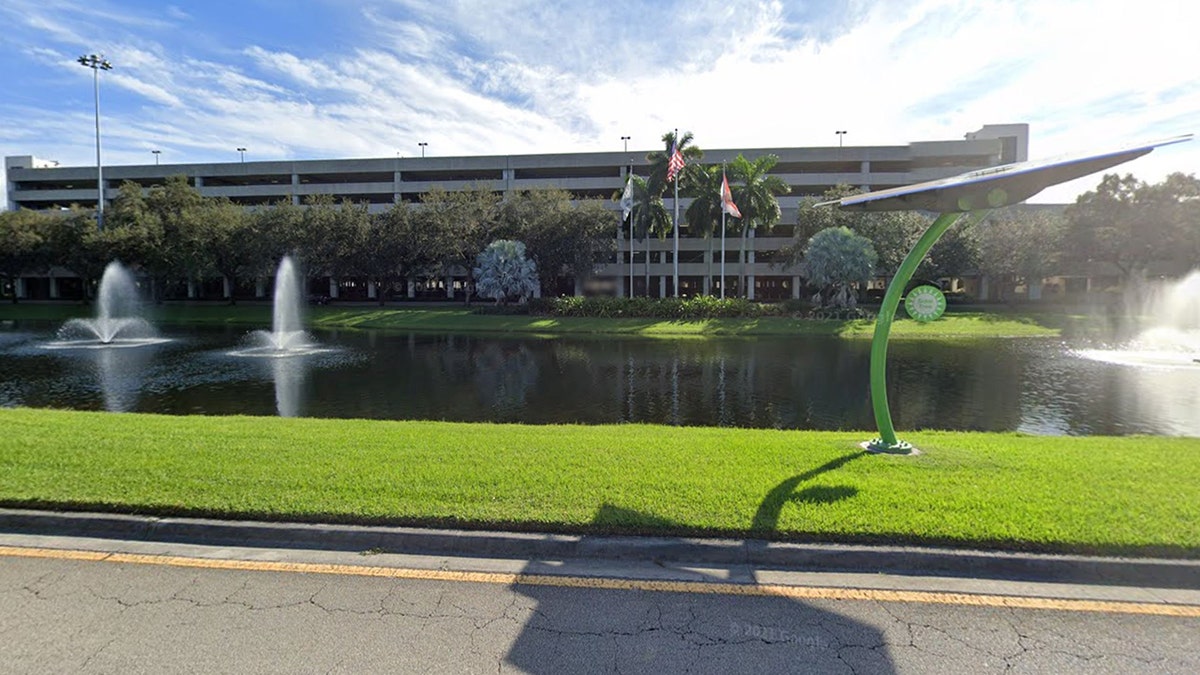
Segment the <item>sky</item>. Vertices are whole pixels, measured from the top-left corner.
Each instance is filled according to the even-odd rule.
[[[114,66],[99,76],[104,165],[151,163],[157,149],[163,164],[238,160],[238,146],[253,160],[418,156],[423,141],[430,156],[622,150],[625,135],[632,155],[660,148],[664,131],[692,131],[700,148],[743,149],[837,145],[836,130],[845,130],[845,145],[902,145],[912,141],[956,140],[988,123],[1030,123],[1030,159],[1200,131],[1200,3],[1182,0],[993,1],[903,0],[796,1],[744,0],[210,0],[200,2],[4,0],[0,14],[0,155],[32,155],[70,165],[95,166],[93,72],[75,62],[81,54],[102,53]],[[1153,183],[1173,171],[1200,172],[1200,139],[1160,149],[1118,169]],[[1049,189],[1031,202],[1067,202],[1099,183],[1098,175]]]

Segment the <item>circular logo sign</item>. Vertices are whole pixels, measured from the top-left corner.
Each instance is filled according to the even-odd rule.
[[[905,300],[905,308],[910,317],[921,322],[934,321],[942,316],[946,308],[946,299],[941,290],[934,286],[928,285],[923,285],[910,290]]]

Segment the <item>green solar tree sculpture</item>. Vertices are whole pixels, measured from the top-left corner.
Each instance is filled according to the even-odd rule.
[[[921,210],[939,214],[903,260],[887,289],[877,318],[870,356],[870,395],[879,437],[862,444],[870,451],[902,454],[915,452],[911,444],[897,438],[887,401],[886,380],[887,344],[892,323],[904,290],[924,257],[943,234],[960,219],[970,225],[978,222],[992,210],[1022,202],[1048,187],[1101,171],[1145,155],[1158,147],[1190,140],[1191,134],[1151,142],[1129,145],[1105,152],[1084,154],[998,166],[974,171],[948,178],[897,188],[854,195],[817,205],[824,206],[835,205],[844,210],[874,211]]]

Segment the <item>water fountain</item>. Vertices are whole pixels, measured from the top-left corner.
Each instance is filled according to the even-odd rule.
[[[1081,350],[1080,354],[1086,358],[1124,365],[1164,368],[1200,368],[1200,268],[1178,281],[1155,285],[1139,284],[1136,291],[1131,294],[1129,305],[1137,319],[1135,336],[1124,344],[1122,349],[1108,350]]]
[[[42,346],[51,349],[100,349],[143,346],[168,342],[169,339],[159,337],[153,326],[140,315],[140,304],[137,288],[129,271],[114,260],[106,266],[98,288],[95,319],[70,319],[59,329],[56,340]]]
[[[301,356],[329,351],[319,346],[303,328],[303,317],[299,275],[290,257],[285,256],[279,264],[276,275],[273,303],[272,330],[268,331],[262,330],[253,331],[248,337],[253,346],[231,352],[235,356],[274,358]]]

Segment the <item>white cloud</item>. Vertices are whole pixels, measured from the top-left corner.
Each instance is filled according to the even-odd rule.
[[[693,131],[701,147],[752,148],[835,144],[834,129],[848,129],[847,143],[868,145],[955,138],[986,123],[1031,122],[1031,155],[1037,157],[1189,131],[1200,121],[1200,89],[1192,72],[1200,57],[1200,43],[1191,34],[1200,21],[1200,5],[1171,0],[971,3],[931,0],[848,4],[825,16],[793,3],[750,0],[651,2],[620,0],[583,9],[576,3],[406,1],[374,4],[346,21],[363,31],[352,38],[281,50],[275,37],[196,52],[179,47],[180,30],[195,31],[196,19],[167,10],[163,16],[76,11],[61,3],[17,2],[0,11],[17,28],[6,37],[45,73],[44,107],[0,102],[0,151],[6,154],[45,154],[68,163],[93,163],[90,94],[77,86],[83,70],[67,60],[77,51],[107,51],[118,68],[101,76],[107,161],[145,162],[147,148],[162,148],[164,162],[232,159],[234,146],[250,147],[253,158],[368,156],[417,153],[416,141],[427,141],[432,154],[515,153],[615,149],[626,134],[638,153],[657,148],[661,133],[675,127]],[[1120,169],[1156,181],[1170,171],[1200,169],[1200,141],[1162,150]],[[1097,176],[1044,193],[1038,200],[1069,200],[1098,182]],[[91,34],[111,35],[105,45],[86,44]]]

